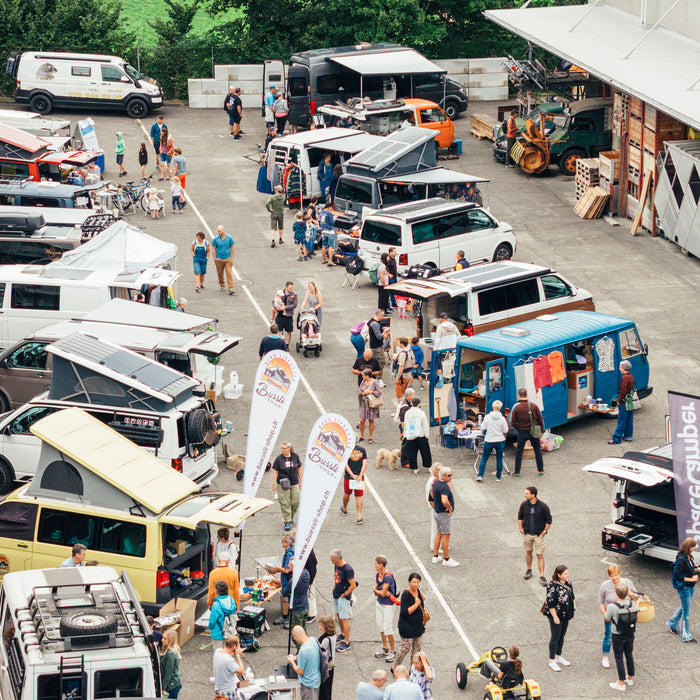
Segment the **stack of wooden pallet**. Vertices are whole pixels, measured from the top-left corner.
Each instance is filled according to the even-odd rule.
[[[584,194],[589,188],[594,187],[599,184],[599,158],[593,158],[587,159],[581,158],[576,161],[576,174],[575,178],[576,196],[577,200],[580,200]]]
[[[580,217],[586,219],[591,219],[600,218],[604,212],[610,194],[598,185],[587,189],[576,204],[574,208],[575,213]]]
[[[486,138],[490,140],[494,140],[493,127],[493,119],[487,115],[472,113],[470,116],[470,131],[472,135],[480,140]]]

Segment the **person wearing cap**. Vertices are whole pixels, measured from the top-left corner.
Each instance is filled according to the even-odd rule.
[[[275,122],[273,107],[275,100],[275,85],[270,85],[264,97],[264,115],[266,127],[268,135],[272,132]]]
[[[627,360],[622,360],[619,365],[619,369],[622,376],[619,384],[617,400],[618,412],[618,419],[616,428],[608,444],[619,444],[623,440],[629,442],[633,441],[633,411],[627,411],[626,400],[635,387],[635,380],[631,372],[631,363]]]
[[[271,247],[275,248],[275,238],[277,234],[279,245],[283,244],[284,207],[285,199],[283,187],[278,184],[275,187],[274,193],[267,199],[265,207],[270,214],[271,226]]]

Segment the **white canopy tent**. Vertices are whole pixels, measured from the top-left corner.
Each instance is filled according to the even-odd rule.
[[[123,221],[118,221],[107,228],[90,241],[75,249],[67,252],[58,260],[46,266],[47,270],[75,269],[112,271],[118,274],[129,274],[140,273],[146,269],[159,267],[174,261],[178,250],[175,244],[160,240],[147,234],[140,229]]]

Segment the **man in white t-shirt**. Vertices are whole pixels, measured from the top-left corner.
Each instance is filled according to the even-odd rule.
[[[225,640],[224,647],[215,651],[213,657],[214,685],[216,694],[234,700],[238,697],[237,692],[237,688],[240,676],[244,675],[244,670],[240,653],[239,638],[236,636],[231,636]]]

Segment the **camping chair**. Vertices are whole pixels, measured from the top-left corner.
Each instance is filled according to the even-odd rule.
[[[358,283],[360,274],[363,268],[364,264],[363,260],[358,255],[354,255],[346,262],[345,269],[344,280],[341,288],[345,288],[348,284],[353,291]]]
[[[484,450],[484,436],[477,436],[474,440],[474,449],[476,456],[473,466],[474,471],[478,476],[479,466]],[[506,473],[510,474],[510,471],[504,459],[503,462],[503,468]],[[490,453],[495,457],[495,452]]]

